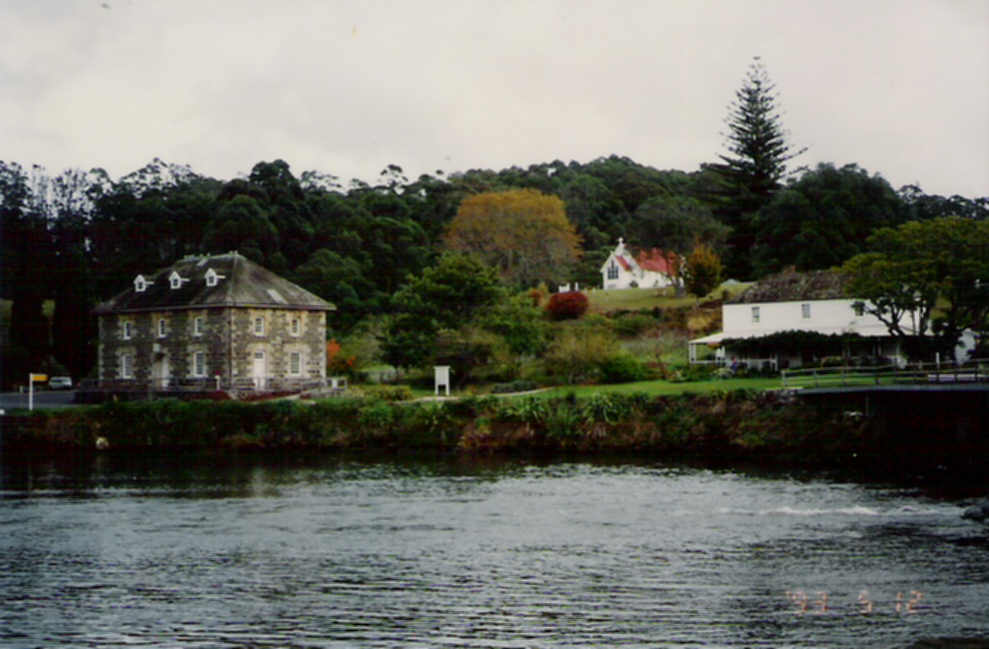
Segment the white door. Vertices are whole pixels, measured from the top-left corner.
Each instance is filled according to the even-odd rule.
[[[260,350],[253,353],[252,372],[252,376],[254,383],[256,389],[264,389],[266,385],[266,365],[265,352]]]
[[[165,389],[169,386],[170,374],[170,369],[168,356],[164,354],[160,354],[153,363],[152,368],[153,387],[156,389]]]

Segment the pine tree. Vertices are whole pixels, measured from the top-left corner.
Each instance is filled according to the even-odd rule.
[[[741,88],[737,91],[726,119],[728,131],[725,135],[728,154],[718,155],[722,162],[709,166],[722,179],[716,200],[718,205],[717,214],[734,230],[729,240],[730,250],[728,261],[729,275],[747,277],[752,269],[748,256],[754,241],[753,220],[755,213],[773,197],[786,173],[786,163],[805,152],[806,148],[794,149],[787,144],[779,110],[777,106],[778,96],[762,62],[759,57],[755,57]]]

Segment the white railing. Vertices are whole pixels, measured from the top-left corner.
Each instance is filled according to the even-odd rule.
[[[949,363],[915,363],[901,367],[893,365],[866,367],[838,367],[804,368],[781,371],[781,382],[784,389],[869,386],[912,384],[956,384],[982,382],[989,382],[989,359],[976,359],[962,364]]]

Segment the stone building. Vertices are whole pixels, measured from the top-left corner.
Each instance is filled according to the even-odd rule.
[[[282,391],[321,386],[326,380],[326,312],[336,307],[234,252],[218,255],[185,257],[167,268],[133,278],[133,286],[95,308],[99,323],[98,382],[100,390],[172,392],[223,390]]]

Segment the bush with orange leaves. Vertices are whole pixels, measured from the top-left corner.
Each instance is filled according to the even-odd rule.
[[[332,374],[338,375],[343,374],[351,374],[354,368],[356,357],[352,355],[348,357],[341,354],[341,346],[334,338],[326,343],[326,357],[327,371]]]

